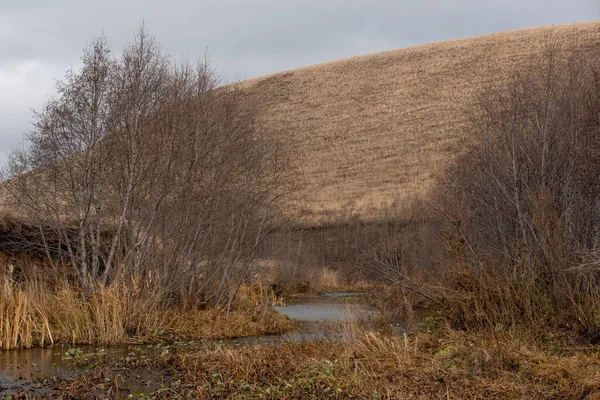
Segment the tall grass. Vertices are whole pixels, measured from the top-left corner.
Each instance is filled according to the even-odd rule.
[[[447,264],[444,271],[439,271],[439,279],[428,285],[429,291],[439,302],[438,307],[444,320],[454,329],[473,331],[482,330],[501,331],[516,327],[526,329],[532,337],[543,338],[550,334],[561,332],[576,335],[581,339],[596,343],[600,340],[600,284],[596,271],[566,271],[549,281],[542,276],[520,273],[510,273],[503,268],[496,266],[487,266],[477,270],[464,264],[453,265]]]
[[[235,309],[230,314],[214,308],[201,309],[168,304],[160,285],[150,277],[132,279],[126,283],[100,288],[89,294],[65,283],[55,288],[46,281],[30,281],[18,283],[3,276],[0,288],[0,349],[26,348],[50,345],[59,342],[76,344],[86,343],[115,344],[127,342],[143,342],[180,337],[193,339],[206,338],[220,338],[280,333],[293,327],[291,322],[275,313],[266,304],[272,300],[272,294],[264,288],[258,289],[247,287],[242,290],[243,294]]]
[[[101,289],[91,294],[86,294],[66,283],[54,289],[41,282],[18,283],[4,278],[0,293],[0,347],[4,350],[19,347],[43,346],[57,342],[115,344],[131,338],[142,340],[156,337],[158,332],[165,329],[170,321],[160,320],[160,291],[152,291],[136,292],[124,286],[112,286]]]

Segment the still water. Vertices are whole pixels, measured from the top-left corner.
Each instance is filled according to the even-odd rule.
[[[39,395],[57,393],[52,388],[53,379],[58,376],[66,377],[85,372],[86,362],[73,363],[73,351],[85,355],[91,354],[89,362],[93,363],[95,355],[108,356],[112,359],[131,357],[138,357],[142,354],[149,355],[164,351],[167,345],[149,345],[141,346],[129,345],[105,347],[80,345],[73,349],[67,346],[0,351],[0,395],[13,395],[21,391],[29,391]],[[366,320],[375,316],[378,312],[361,302],[361,293],[327,293],[321,296],[292,299],[284,306],[274,307],[278,312],[296,321],[299,329],[285,334],[252,338],[242,338],[225,340],[221,342],[233,345],[246,345],[254,343],[275,343],[285,341],[301,341],[334,340],[340,337],[340,333],[330,329],[332,325],[350,321]],[[136,381],[126,382],[130,392],[149,391],[160,383],[158,376],[144,376]],[[202,346],[202,342],[196,342],[192,346]],[[147,383],[141,386],[140,381]]]

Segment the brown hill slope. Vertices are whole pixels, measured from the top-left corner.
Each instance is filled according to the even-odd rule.
[[[280,73],[243,82],[243,86],[255,103],[265,111],[264,120],[291,150],[293,161],[298,169],[297,182],[300,199],[295,215],[298,222],[313,224],[334,221],[352,214],[367,220],[388,204],[425,196],[436,175],[460,149],[461,131],[467,120],[466,110],[474,103],[477,94],[492,83],[501,81],[533,55],[543,53],[551,44],[569,47],[590,47],[600,45],[600,21],[529,29],[431,44],[342,60]]]

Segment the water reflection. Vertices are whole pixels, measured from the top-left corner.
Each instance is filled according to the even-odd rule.
[[[333,322],[339,322],[363,320],[376,315],[376,311],[366,305],[358,303],[345,303],[334,300],[336,299],[348,296],[334,296],[331,292],[328,297],[314,297],[304,298],[296,303],[291,303],[285,306],[280,306],[274,307],[278,312],[294,320],[309,322],[322,322],[326,321]]]

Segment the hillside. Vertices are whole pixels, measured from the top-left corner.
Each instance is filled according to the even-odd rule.
[[[482,89],[505,79],[532,55],[543,53],[552,44],[569,47],[593,47],[600,44],[600,21],[577,24],[535,28],[430,44],[347,59],[257,78],[242,83],[249,96],[264,113],[264,120],[275,137],[287,145],[298,171],[296,182],[300,197],[294,215],[298,222],[313,224],[335,221],[351,214],[367,220],[377,215],[378,211],[394,201],[400,203],[425,196],[435,177],[460,150],[460,140],[469,110]]]

